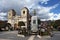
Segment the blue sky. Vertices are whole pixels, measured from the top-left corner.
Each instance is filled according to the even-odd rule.
[[[7,20],[7,16],[8,12],[7,14],[8,10],[13,9],[18,13],[16,14],[20,14],[20,12],[23,7],[27,7],[29,10],[31,15],[33,12],[32,12],[35,8],[36,10],[37,15],[41,18],[40,19],[44,21],[45,20],[56,20],[60,19],[60,0],[0,0],[0,20]]]
[[[39,4],[40,5],[41,5],[45,7],[49,7],[55,5],[55,4],[60,4],[60,0],[51,0],[46,3],[48,4],[44,4],[44,2],[42,5],[40,1]],[[51,10],[51,12],[58,13],[60,12],[60,5],[58,5],[56,8]]]
[[[43,3],[42,5],[40,1],[39,3],[40,5],[45,6],[52,6],[56,4],[60,3],[60,0],[51,0],[47,1],[47,4],[45,4]]]

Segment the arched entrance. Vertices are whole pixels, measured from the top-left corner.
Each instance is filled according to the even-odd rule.
[[[23,21],[19,21],[18,24],[18,26],[25,26],[25,23]]]

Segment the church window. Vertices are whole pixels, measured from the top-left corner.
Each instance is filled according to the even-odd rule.
[[[25,14],[25,11],[23,11],[23,14]]]

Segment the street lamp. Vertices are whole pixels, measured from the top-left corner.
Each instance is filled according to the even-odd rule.
[[[33,12],[34,16],[36,15],[36,11],[35,8]]]

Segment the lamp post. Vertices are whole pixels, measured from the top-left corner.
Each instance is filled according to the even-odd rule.
[[[36,14],[36,10],[34,8],[33,14],[34,12],[34,17]]]

